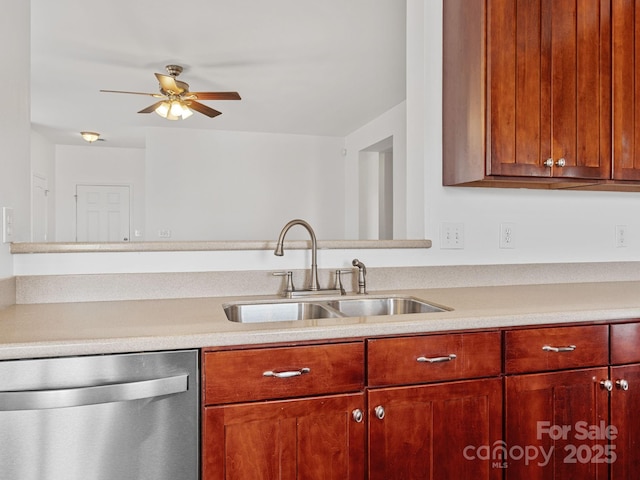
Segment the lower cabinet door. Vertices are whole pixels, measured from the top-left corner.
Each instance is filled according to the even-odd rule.
[[[290,400],[259,402],[206,407],[204,411],[203,430],[203,480],[363,480],[365,467],[365,440],[364,393]]]
[[[511,376],[505,378],[505,452],[507,456],[506,480],[542,479],[547,480],[583,479],[607,479],[609,466],[616,457],[614,442],[607,439],[609,422],[608,410],[609,404],[609,390],[601,382],[608,381],[608,367]]]
[[[493,378],[407,387],[398,387],[374,389],[368,392],[369,448],[368,475],[371,480],[387,480],[502,479],[502,461],[494,461],[489,453],[500,441],[502,433],[502,379]]]
[[[617,438],[610,443],[615,444],[617,458],[611,464],[611,478],[617,480],[628,480],[637,479],[640,471],[640,363],[631,365],[611,368],[611,379],[614,385],[614,389],[611,395],[611,426],[617,430]]]

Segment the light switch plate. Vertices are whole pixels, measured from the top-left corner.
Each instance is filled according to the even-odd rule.
[[[13,241],[14,227],[14,219],[13,208],[7,207],[2,207],[2,219],[3,243],[9,243]]]

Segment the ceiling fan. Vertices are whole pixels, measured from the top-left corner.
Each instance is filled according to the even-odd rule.
[[[240,95],[236,92],[190,92],[188,83],[176,79],[183,70],[183,66],[175,65],[166,65],[167,74],[154,73],[159,82],[159,93],[150,93],[112,90],[100,90],[101,92],[114,93],[121,93],[151,96],[162,99],[137,113],[150,113],[154,111],[164,118],[171,120],[185,119],[192,115],[193,110],[212,118],[222,113],[201,103],[197,100],[241,100]]]

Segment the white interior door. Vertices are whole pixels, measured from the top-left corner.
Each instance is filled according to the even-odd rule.
[[[76,241],[83,242],[111,242],[130,241],[130,187],[119,185],[76,185]]]
[[[32,178],[32,219],[31,242],[45,242],[49,240],[47,235],[48,227],[48,182],[46,178],[40,175],[34,174]]]

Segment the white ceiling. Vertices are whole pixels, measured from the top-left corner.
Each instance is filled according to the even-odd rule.
[[[104,146],[144,146],[145,127],[166,127],[270,132],[338,136],[345,136],[405,99],[406,53],[406,0],[187,0],[180,2],[161,0],[31,0],[31,69],[31,116],[33,127],[56,144],[82,144],[79,133],[82,129],[100,132],[105,141]],[[158,85],[154,72],[163,73],[166,64],[179,64],[185,68],[179,80],[189,83],[191,91],[239,91],[242,101],[202,101],[224,114],[212,119],[197,113],[183,121],[170,122],[154,114],[135,113],[156,101],[153,97],[98,92],[103,89],[157,93]]]

